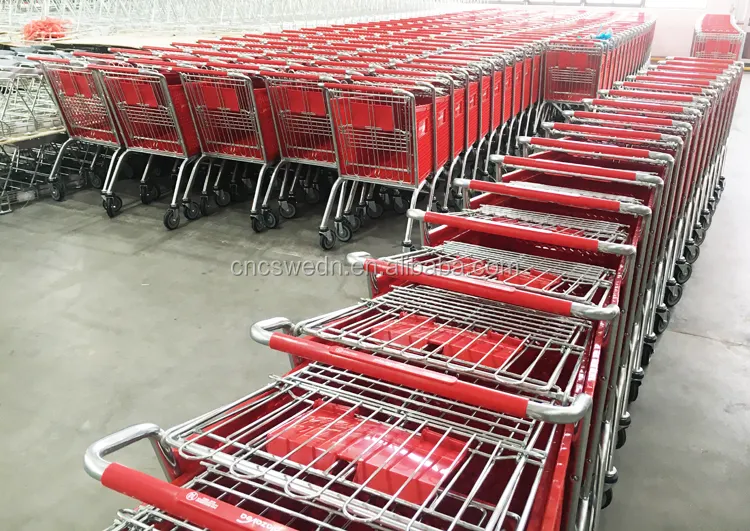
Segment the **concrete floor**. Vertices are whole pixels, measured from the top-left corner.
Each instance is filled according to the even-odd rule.
[[[355,302],[366,290],[364,278],[324,276],[308,277],[233,277],[229,267],[234,260],[343,259],[346,252],[363,249],[377,256],[398,252],[404,219],[393,217],[369,224],[352,242],[325,256],[318,247],[316,230],[321,208],[307,209],[300,218],[262,235],[251,233],[245,205],[234,206],[169,233],[161,225],[164,203],[145,207],[132,197],[117,220],[107,220],[95,191],[81,191],[62,204],[43,200],[0,218],[0,432],[5,433],[1,449],[0,529],[17,531],[94,530],[109,526],[116,510],[135,503],[96,484],[81,469],[85,447],[103,435],[137,422],[154,422],[166,428],[243,395],[265,383],[267,375],[286,371],[286,357],[254,344],[247,335],[251,322],[270,316],[305,317]],[[607,531],[642,530],[747,531],[750,527],[750,313],[750,285],[743,282],[750,269],[748,240],[750,185],[743,170],[750,133],[745,127],[750,116],[750,81],[744,84],[730,142],[726,191],[684,297],[658,347],[638,402],[632,408],[634,423],[617,458],[621,476],[612,506],[604,512],[601,528]],[[146,444],[121,454],[122,461],[157,475],[159,471]]]

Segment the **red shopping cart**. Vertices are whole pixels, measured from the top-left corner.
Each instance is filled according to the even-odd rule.
[[[100,188],[109,181],[114,166],[121,152],[121,147],[124,143],[111,109],[101,88],[96,82],[92,71],[83,65],[77,65],[65,59],[39,57],[40,64],[62,116],[69,137],[60,148],[49,176],[52,186],[52,197],[61,200],[65,197],[65,187],[62,180],[56,179],[67,150],[74,143],[81,142],[93,144],[97,146],[112,151],[109,167],[103,181],[94,171],[90,172],[89,181],[94,188]],[[119,201],[111,211],[113,215],[122,206]],[[92,171],[95,160],[91,164]]]
[[[263,192],[264,174],[278,161],[280,152],[273,121],[270,104],[264,80],[260,75],[260,66],[209,63],[213,70],[179,69],[180,74],[201,145],[202,156],[194,166],[196,169],[203,159],[211,157],[223,161],[212,188],[218,205],[226,207],[232,196],[220,187],[220,179],[223,172],[224,161],[248,162],[261,165],[256,184],[251,211],[253,230],[259,232],[263,229],[258,217],[259,198]],[[201,195],[200,210],[203,215],[208,213],[209,203],[208,188],[211,177],[212,163],[208,171]],[[185,192],[190,189],[195,172],[194,168]],[[275,226],[273,220],[269,219],[266,226]],[[273,171],[278,171],[278,164]]]
[[[113,190],[120,166],[130,153],[139,152],[182,159],[171,202],[164,216],[164,226],[170,230],[176,229],[180,222],[180,214],[177,202],[186,167],[199,153],[200,145],[197,133],[191,118],[186,96],[177,73],[169,70],[151,71],[141,69],[92,65],[91,67],[106,95],[120,128],[126,149],[120,157],[109,181],[102,190],[105,209],[111,217],[118,211],[117,206],[122,202]],[[182,204],[186,219],[196,219],[200,215],[199,204],[192,202]]]
[[[739,60],[742,55],[745,37],[745,32],[739,27],[731,14],[707,14],[697,21],[694,31],[690,55],[698,58]]]

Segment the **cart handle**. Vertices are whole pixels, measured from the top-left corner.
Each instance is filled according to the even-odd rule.
[[[545,230],[531,228],[495,221],[479,219],[473,219],[461,216],[431,212],[427,212],[417,209],[409,209],[406,216],[414,220],[435,225],[443,225],[463,230],[471,231],[524,240],[556,246],[623,256],[635,255],[636,249],[633,245],[604,242],[594,239],[577,236]]]
[[[604,93],[614,97],[619,97],[649,100],[662,100],[672,102],[695,103],[709,103],[706,98],[681,94],[668,93],[652,92],[632,90],[626,90],[615,89],[607,91],[601,91]]]
[[[620,82],[622,87],[636,89],[650,90],[664,92],[671,92],[685,94],[689,94],[704,95],[708,93],[703,89],[699,87],[674,84],[660,83],[659,80],[651,80],[657,82],[648,82],[649,80],[643,81],[628,81]]]
[[[567,119],[571,118],[588,119],[617,122],[623,122],[635,124],[640,124],[660,126],[671,127],[681,123],[671,119],[643,117],[639,116],[627,115],[611,113],[584,111],[564,111],[563,114]]]
[[[91,477],[99,481],[106,487],[158,508],[203,528],[219,531],[255,530],[260,531],[295,531],[290,528],[191,489],[183,488],[120,464],[107,461],[103,457],[144,439],[149,439],[159,457],[166,459],[169,454],[161,445],[160,441],[165,433],[156,424],[138,424],[121,430],[105,437],[89,446],[84,457],[84,468]],[[172,475],[168,475],[171,481],[176,478],[177,470],[175,466]]]
[[[257,342],[293,356],[331,365],[385,381],[395,385],[401,385],[457,401],[520,418],[527,418],[561,424],[574,423],[581,419],[591,407],[592,398],[585,394],[578,394],[570,405],[562,406],[533,402],[527,398],[463,381],[454,376],[387,359],[336,345],[331,345],[292,336],[287,333],[294,328],[290,320],[278,317],[257,322],[251,326],[251,337]]]
[[[490,161],[498,165],[562,175],[582,177],[613,179],[651,184],[659,186],[663,185],[663,180],[655,174],[647,172],[604,168],[580,164],[560,162],[559,161],[508,156],[490,155]]]
[[[630,148],[613,145],[599,144],[576,140],[535,137],[518,137],[518,146],[525,145],[577,154],[589,154],[597,156],[622,157],[646,159],[650,159],[652,153],[657,154],[648,150],[639,148]],[[573,130],[563,134],[576,135]],[[609,140],[618,141],[619,139],[610,137]],[[593,133],[587,133],[593,137],[598,137]],[[604,135],[597,135],[600,138]]]
[[[583,103],[588,105],[639,111],[654,111],[667,113],[680,114],[693,113],[698,114],[699,110],[679,105],[654,103],[645,101],[641,102],[601,98],[594,99],[584,99]],[[634,91],[628,94],[636,94]]]
[[[648,132],[612,127],[595,126],[557,122],[543,122],[542,127],[547,131],[569,132],[588,133],[593,135],[597,134],[601,135],[612,136],[616,139],[628,139],[650,141],[660,142],[665,140],[665,135],[658,133]],[[638,149],[637,151],[646,151],[645,157],[648,157],[649,150]]]
[[[597,321],[601,320],[610,321],[619,316],[619,307],[611,304],[605,308],[571,301],[537,293],[521,290],[503,283],[492,282],[463,275],[444,274],[436,273],[431,269],[422,268],[419,264],[406,264],[386,261],[372,258],[367,252],[356,252],[347,254],[347,261],[353,266],[361,267],[365,271],[374,275],[383,275],[418,284],[522,307],[568,317],[576,317]]]
[[[606,198],[577,195],[573,189],[569,192],[558,192],[525,188],[499,182],[492,182],[474,179],[457,178],[452,181],[455,187],[508,196],[540,202],[546,202],[586,209],[599,210],[637,215],[645,217],[651,215],[651,209],[644,205],[634,204]]]
[[[694,86],[699,87],[711,88],[714,80],[708,79],[698,79],[688,76],[683,77],[660,74],[658,71],[650,74],[630,76],[628,81],[633,81],[641,84],[653,82],[661,83],[665,83]]]

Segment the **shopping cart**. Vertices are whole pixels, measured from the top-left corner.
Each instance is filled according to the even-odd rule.
[[[251,211],[253,228],[257,233],[262,230],[257,217],[259,200],[261,196],[266,170],[271,168],[279,158],[279,149],[264,81],[260,75],[260,66],[208,63],[215,70],[179,69],[180,74],[201,145],[202,154],[196,163],[186,188],[186,195],[190,189],[197,169],[203,160],[210,157],[222,160],[213,188],[217,204],[225,207],[232,197],[219,186],[224,167],[224,160],[261,164],[255,187],[255,192]],[[209,203],[208,188],[211,177],[212,163],[207,173],[202,192],[199,207],[202,215],[208,215]],[[282,216],[292,218],[293,214],[282,210]],[[265,224],[273,227],[273,222]]]
[[[424,531],[447,529],[538,529],[556,453],[551,451],[559,442],[565,427],[526,416],[526,410],[533,416],[551,416],[538,402],[486,388],[486,394],[500,400],[489,409],[320,363],[310,363],[274,381],[256,393],[165,432],[152,424],[135,425],[96,442],[86,452],[85,466],[89,474],[110,488],[138,499],[151,507],[122,514],[122,521],[148,525],[157,518],[192,529],[191,524],[210,529],[412,529]],[[166,465],[168,482],[104,459],[108,454],[143,439],[150,439],[160,461]],[[590,400],[582,399],[565,419],[583,416]],[[507,408],[515,415],[494,411]]]
[[[350,212],[359,190],[362,204],[366,196],[366,187],[375,185],[412,191],[411,203],[413,207],[421,190],[429,183],[432,197],[434,185],[452,154],[450,149],[453,136],[453,85],[451,79],[435,78],[419,81],[382,76],[351,76],[352,84],[326,84],[326,95],[331,115],[339,177],[331,192],[319,231],[321,248],[329,251],[335,244],[336,239],[349,242],[353,228],[343,213]],[[335,220],[335,232],[327,227],[334,203],[339,200]],[[347,191],[347,181],[352,183],[351,191]]]
[[[69,138],[61,146],[49,178],[52,182],[53,199],[62,200],[65,196],[65,188],[64,181],[57,179],[57,174],[68,149],[74,144],[92,144],[97,147],[97,155],[103,150],[111,153],[110,163],[103,180],[94,170],[93,163],[89,177],[89,183],[95,188],[101,188],[109,181],[116,163],[122,152],[123,140],[112,110],[101,88],[96,82],[93,71],[82,64],[72,63],[70,60],[40,57],[40,65],[59,109]],[[121,207],[121,202],[117,201],[107,211],[112,217]]]
[[[690,55],[698,58],[715,59],[725,59],[736,60],[741,59],[745,40],[745,32],[739,27],[731,14],[707,14],[697,21],[694,31]]]
[[[197,157],[200,147],[198,136],[191,118],[186,96],[177,73],[166,69],[161,71],[99,65],[90,65],[99,84],[105,94],[119,126],[125,148],[109,180],[102,189],[104,207],[111,218],[121,209],[122,201],[113,191],[120,167],[130,154],[136,152],[169,157],[181,160],[172,199],[163,219],[164,226],[169,230],[175,230],[180,224],[180,211],[177,203],[186,167]],[[193,202],[182,202],[185,218],[193,220],[200,216],[199,204]],[[147,181],[149,163],[141,181],[143,197],[145,186],[147,198],[151,198]]]

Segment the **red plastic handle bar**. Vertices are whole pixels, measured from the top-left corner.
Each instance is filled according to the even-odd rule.
[[[659,100],[690,103],[695,102],[695,97],[687,95],[667,93],[621,90],[616,89],[608,91],[611,96],[637,99],[652,100]]]
[[[687,76],[683,77],[652,74],[642,75],[634,76],[634,81],[641,83],[648,83],[652,81],[662,83],[674,83],[679,85],[683,85],[687,84],[693,86],[711,88],[711,81],[707,79],[700,79],[692,78]]]
[[[467,179],[460,182],[465,181],[468,189],[489,193],[500,194],[533,201],[554,203],[578,208],[620,212],[621,205],[619,201],[603,198],[576,195],[572,189],[570,193],[562,193],[558,192],[525,188],[502,183],[483,181],[475,179]]]
[[[119,60],[121,59],[112,53],[101,53],[91,52],[76,50],[71,54],[75,57],[97,58],[101,59],[114,60]]]
[[[331,83],[325,83],[324,86],[326,89],[339,90],[350,92],[354,92],[378,94],[384,94],[393,95],[397,93],[398,87],[383,87],[363,85]],[[382,81],[383,78],[376,78]]]
[[[606,168],[551,160],[505,156],[501,163],[508,166],[534,170],[551,173],[559,173],[578,176],[588,176],[596,178],[608,178],[629,181],[639,181],[640,173],[635,171]]]
[[[572,302],[518,289],[498,282],[490,282],[468,276],[442,275],[410,265],[369,258],[364,262],[363,267],[367,272],[374,274],[382,274],[387,276],[422,285],[482,298],[564,316],[571,316]]]
[[[472,231],[551,245],[595,252],[599,249],[599,242],[594,239],[586,238],[548,231],[507,224],[495,221],[471,218],[434,212],[426,212],[423,217],[425,222],[436,225],[444,225],[458,229]]]
[[[146,50],[138,48],[111,47],[108,49],[110,53],[118,54],[116,53],[125,54],[151,55],[154,55],[150,50]]]
[[[141,472],[116,463],[110,463],[101,477],[101,483],[106,487],[158,508],[198,526],[216,531],[237,531],[242,530],[271,531],[294,531],[293,529],[277,523],[235,506],[193,490],[179,487]]]
[[[360,352],[336,345],[328,345],[276,332],[272,334],[268,345],[273,349],[298,357],[317,362],[324,363],[386,381],[396,385],[402,385],[453,400],[522,418],[526,417],[529,402],[526,398],[462,381],[453,376]]]
[[[638,148],[631,148],[612,145],[599,144],[576,140],[547,138],[536,138],[529,139],[530,144],[535,146],[569,152],[588,153],[594,155],[602,155],[616,157],[626,157],[647,159],[651,156],[649,150]],[[588,133],[589,135],[594,136],[594,133]],[[615,142],[619,138],[613,138]]]
[[[691,87],[682,85],[640,82],[629,81],[625,81],[622,85],[627,88],[661,91],[668,91],[680,93],[701,95],[704,94],[703,90],[698,87]]]
[[[419,87],[418,82],[412,79],[384,77],[360,75],[353,75],[349,78],[355,82],[361,81],[365,82],[384,83],[392,83],[396,84],[400,87],[406,86],[413,87]]]
[[[590,101],[595,106],[599,106],[622,109],[640,111],[653,111],[669,113],[682,114],[686,112],[687,107],[678,105],[664,104],[660,104],[648,102],[638,102],[609,99],[602,99],[598,98]]]
[[[556,122],[552,126],[552,130],[563,132],[576,132],[611,136],[624,139],[633,139],[651,141],[659,141],[663,139],[662,135],[658,133],[636,131],[625,129],[566,123]],[[538,139],[541,140],[548,140],[546,139]],[[646,150],[639,150],[644,151],[649,152]]]
[[[144,72],[138,68],[128,67],[122,67],[106,65],[95,64],[91,64],[91,65],[86,66],[91,69],[100,71],[116,73],[137,74],[143,74]]]
[[[285,79],[291,81],[307,81],[320,82],[320,76],[312,74],[298,74],[285,72],[267,71],[260,71],[261,75],[278,79]]]
[[[179,73],[208,76],[217,77],[227,77],[229,74],[229,72],[225,70],[214,70],[193,68],[183,67],[174,67],[171,71]],[[223,68],[230,65],[222,65]]]
[[[730,66],[734,64],[734,60],[724,59],[700,58],[695,57],[683,56],[671,56],[666,58],[667,62],[671,62],[675,61],[682,62],[687,62],[701,64],[714,64],[721,65]]]
[[[27,60],[45,63],[64,64],[70,64],[71,61],[68,59],[60,57],[40,55],[41,56],[27,56]]]
[[[581,119],[589,119],[605,121],[620,122],[649,125],[670,127],[674,125],[675,121],[670,119],[654,118],[645,117],[612,113],[584,111],[574,111],[570,116]]]

